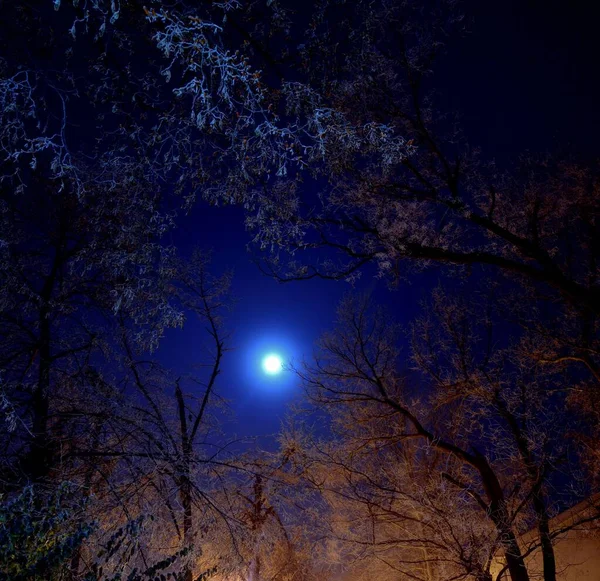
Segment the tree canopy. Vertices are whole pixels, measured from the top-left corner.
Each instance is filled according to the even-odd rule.
[[[544,581],[557,580],[555,513],[589,496],[589,512],[569,527],[598,525],[600,350],[600,189],[597,163],[522,151],[508,168],[497,168],[464,134],[451,112],[442,109],[435,93],[435,66],[451,39],[466,33],[467,19],[457,2],[345,0],[224,2],[108,0],[47,0],[36,3],[17,1],[0,5],[0,487],[0,579],[113,580],[295,580],[359,578],[490,581],[496,561],[513,581],[532,579],[531,554],[541,551]],[[223,431],[222,374],[230,348],[231,275],[207,251],[178,248],[172,238],[184,213],[204,204],[242,206],[251,249],[262,270],[279,281],[384,279],[393,294],[429,268],[438,279],[405,329],[368,296],[350,296],[340,305],[336,327],[317,344],[314,360],[296,370],[308,398],[281,433],[278,451],[248,450]],[[164,368],[155,353],[167,330],[180,328],[194,317],[202,321],[204,337],[196,371]]]

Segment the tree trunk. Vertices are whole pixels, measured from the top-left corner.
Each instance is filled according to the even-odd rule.
[[[544,581],[556,581],[556,566],[554,550],[550,534],[548,513],[546,507],[541,491],[534,494],[533,501],[533,505],[537,516],[543,562]]]
[[[543,492],[544,468],[540,468],[536,463],[528,442],[524,435],[517,419],[511,412],[500,395],[499,391],[495,392],[495,402],[500,412],[507,422],[514,436],[529,477],[532,483],[532,503],[537,519],[537,526],[540,537],[543,562],[544,581],[556,581],[556,567],[554,551],[549,529],[549,519]]]
[[[40,309],[39,367],[38,380],[32,398],[32,438],[30,450],[26,462],[26,475],[32,482],[39,482],[45,479],[50,470],[50,451],[48,439],[48,422],[49,400],[51,356],[50,350],[51,336],[49,313],[47,307]]]
[[[265,509],[265,500],[263,490],[262,479],[260,475],[256,475],[254,486],[254,496],[252,504],[252,510],[250,519],[252,532],[254,537],[254,552],[249,569],[248,581],[260,581],[261,563],[260,551],[263,532],[263,526],[267,518],[267,512]]]
[[[501,536],[501,541],[503,546],[507,565],[512,581],[529,581],[529,576],[515,535],[510,526],[506,524],[505,517],[495,517],[492,513],[491,517],[495,524]]]
[[[41,304],[39,314],[39,366],[38,381],[32,396],[32,441],[26,464],[26,474],[31,481],[38,482],[46,479],[51,467],[51,460],[48,433],[48,423],[51,359],[51,334],[50,303],[54,289],[57,276],[62,264],[62,254],[59,247],[57,247],[50,272],[44,282],[39,297]]]
[[[183,537],[184,547],[191,547],[194,541],[192,511],[192,506],[191,483],[189,473],[189,465],[184,469],[184,473],[181,479],[180,490],[180,499],[183,509]],[[188,563],[184,572],[184,581],[193,581],[193,570],[191,564]]]
[[[504,549],[506,562],[512,581],[529,581],[529,577],[520,548],[510,522],[503,491],[494,472],[483,455],[476,451],[475,457],[478,469],[482,478],[483,485],[489,500],[489,515],[500,536],[500,540]]]
[[[194,542],[194,537],[192,511],[192,490],[191,475],[192,453],[192,442],[189,435],[186,414],[185,403],[178,378],[176,382],[175,393],[178,407],[180,427],[181,448],[182,458],[181,473],[178,485],[179,491],[180,501],[183,508],[183,543],[185,548],[191,547]],[[184,581],[193,581],[193,567],[188,560],[184,573]]]

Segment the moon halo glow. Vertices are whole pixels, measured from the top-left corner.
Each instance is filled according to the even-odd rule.
[[[276,375],[280,373],[283,369],[283,365],[282,360],[280,356],[274,353],[270,353],[263,358],[262,363],[262,367],[264,372],[269,375]]]

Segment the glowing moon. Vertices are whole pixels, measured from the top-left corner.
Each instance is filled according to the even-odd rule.
[[[276,354],[269,354],[264,357],[262,362],[262,366],[265,373],[269,375],[275,375],[281,372],[283,368],[283,364],[281,358]]]

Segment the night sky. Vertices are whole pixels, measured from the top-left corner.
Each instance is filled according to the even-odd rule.
[[[600,12],[591,2],[581,2],[537,1],[473,2],[463,2],[467,33],[461,38],[452,38],[431,79],[441,110],[456,113],[470,145],[481,148],[483,160],[494,160],[500,168],[507,168],[522,152],[557,153],[593,159],[600,154],[597,137],[600,133],[600,82],[598,75],[597,23]],[[346,282],[314,280],[281,284],[262,274],[245,248],[250,238],[244,227],[241,208],[213,208],[201,203],[190,215],[180,217],[179,227],[169,236],[184,251],[196,245],[212,249],[216,270],[233,269],[233,292],[237,302],[226,323],[232,332],[218,391],[229,403],[237,422],[230,427],[241,436],[265,436],[277,433],[289,403],[303,398],[297,379],[291,372],[269,377],[261,370],[261,359],[266,353],[275,352],[298,363],[312,354],[314,341],[332,325],[338,300],[353,288]],[[377,301],[386,305],[402,323],[409,321],[440,276],[434,268],[391,291],[384,284],[365,273],[353,289],[376,294]],[[183,331],[169,330],[158,354],[165,366],[192,371],[197,360],[198,338],[202,335],[201,323],[190,319]],[[261,443],[268,446],[269,438],[260,438]]]
[[[400,579],[559,580],[571,561],[558,555],[567,540],[600,524],[600,152],[599,5],[585,0],[408,0],[209,0],[205,2],[145,0],[0,0],[0,576],[0,580],[81,579],[275,581],[396,581]]]

